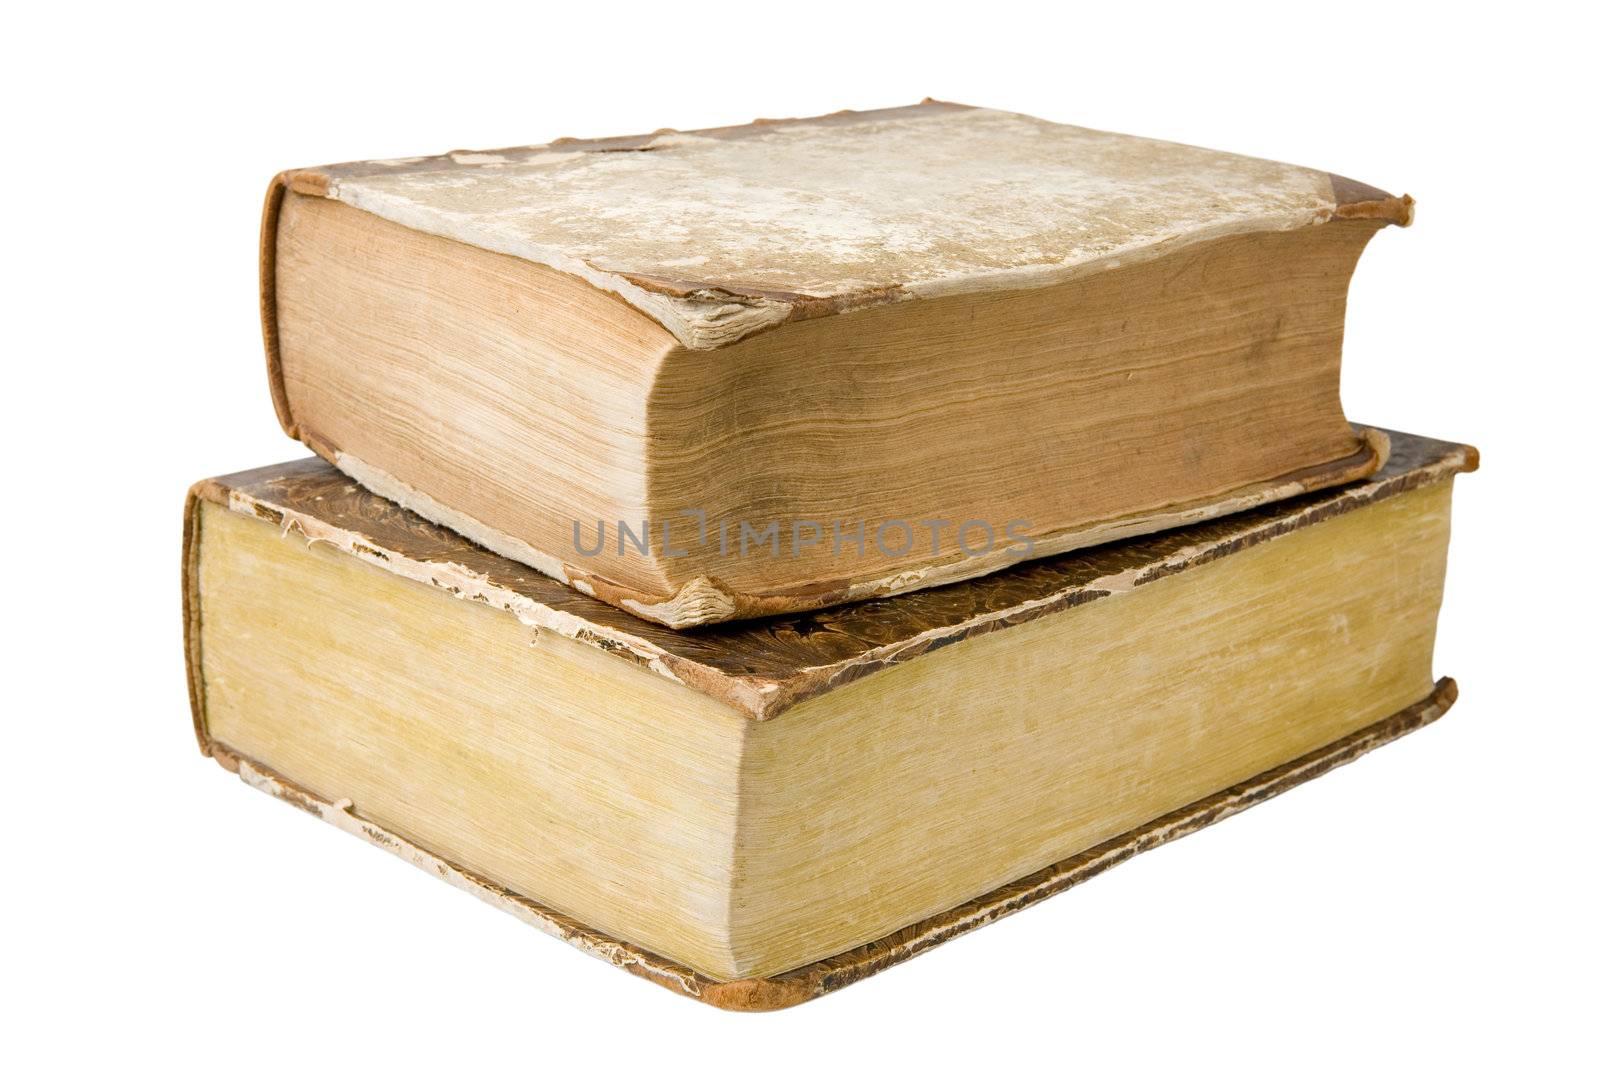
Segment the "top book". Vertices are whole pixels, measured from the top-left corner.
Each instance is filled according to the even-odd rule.
[[[1371,474],[1385,458],[1383,435],[1352,430],[1338,402],[1344,299],[1357,257],[1379,227],[1410,222],[1412,201],[1322,171],[928,100],[919,106],[727,127],[309,168],[279,174],[268,195],[262,241],[262,306],[273,398],[285,430],[370,488],[507,556],[642,617],[677,628],[884,596],[988,573],[1020,560],[1201,520]]]

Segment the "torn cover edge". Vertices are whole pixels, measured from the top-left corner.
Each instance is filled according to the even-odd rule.
[[[771,719],[805,700],[879,670],[959,641],[1072,608],[1103,596],[1124,594],[1144,584],[1225,558],[1242,549],[1274,539],[1405,492],[1478,469],[1478,452],[1472,446],[1433,442],[1450,450],[1430,463],[1391,476],[1345,485],[1337,494],[1284,516],[1264,516],[1246,528],[1223,533],[1210,543],[1189,545],[1098,582],[1092,590],[1068,584],[1052,593],[879,644],[849,657],[771,677],[735,674],[670,651],[648,636],[554,607],[460,564],[413,559],[371,543],[365,536],[300,511],[257,499],[249,490],[251,477],[260,481],[294,463],[202,481],[191,488],[185,511],[184,556],[184,613],[192,701],[204,703],[198,678],[203,637],[198,598],[199,502],[203,500],[328,545],[367,564],[512,614],[520,621],[593,646],[704,694],[757,722]]]
[[[689,278],[670,278],[601,267],[551,246],[519,242],[513,247],[432,230],[340,196],[340,179],[397,171],[469,170],[475,158],[492,157],[514,162],[542,154],[649,150],[657,139],[686,134],[726,140],[758,135],[780,125],[845,125],[891,118],[908,119],[979,108],[928,99],[911,106],[857,112],[848,110],[816,117],[753,121],[746,125],[687,131],[660,130],[650,134],[588,139],[562,138],[548,144],[479,151],[458,150],[440,155],[387,161],[366,161],[287,170],[275,176],[268,191],[262,229],[262,310],[269,360],[274,359],[276,330],[272,272],[278,213],[286,192],[337,200],[407,227],[535,263],[572,275],[616,296],[659,324],[689,350],[713,350],[790,322],[841,314],[905,300],[996,290],[1020,290],[1060,284],[1088,273],[1166,255],[1181,246],[1240,233],[1314,225],[1335,220],[1366,219],[1408,227],[1413,218],[1414,200],[1324,171],[1328,182],[1327,207],[1300,217],[1207,227],[1185,235],[1070,264],[1019,267],[921,283],[872,286],[826,296],[733,286]]]

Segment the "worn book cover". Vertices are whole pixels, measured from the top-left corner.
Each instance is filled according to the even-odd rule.
[[[1477,466],[1472,448],[1391,432],[1392,454],[1371,480],[942,587],[783,618],[678,632],[644,622],[428,522],[314,459],[209,480],[194,487],[186,518],[184,586],[191,703],[201,748],[253,784],[350,831],[590,952],[684,994],[730,1009],[776,1009],[828,992],[1064,889],[1121,860],[1256,803],[1438,717],[1456,693],[1431,667],[1434,628],[1443,587],[1452,476]]]
[[[1411,221],[1412,201],[1323,171],[931,100],[908,108],[290,170],[272,182],[262,234],[262,308],[273,398],[285,429],[363,485],[506,556],[643,618],[679,628],[881,597],[984,574],[1029,559],[1214,517],[1369,475],[1384,461],[1382,437],[1350,428],[1337,397],[1345,295],[1358,255],[1378,228]]]

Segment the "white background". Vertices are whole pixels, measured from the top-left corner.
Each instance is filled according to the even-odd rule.
[[[1595,1048],[1594,530],[1595,221],[1593,29],[1532,3],[1476,14],[1463,5],[1180,6],[1169,9],[900,5],[535,5],[254,4],[237,8],[18,5],[6,16],[4,214],[5,523],[4,927],[0,1043],[38,1058],[154,1049],[175,1062],[663,1060],[797,1062],[835,1056],[1209,1060],[1466,1060],[1524,1051],[1567,1061]],[[200,477],[299,456],[271,414],[258,335],[255,266],[259,202],[273,172],[291,166],[899,105],[927,95],[1318,166],[1419,198],[1417,225],[1380,234],[1358,269],[1349,309],[1343,398],[1351,418],[1478,444],[1484,469],[1458,483],[1455,536],[1436,668],[1461,680],[1462,700],[1442,723],[1221,826],[1143,857],[1063,896],[819,1002],[774,1016],[723,1015],[611,969],[237,782],[197,755],[188,722],[179,627],[179,517],[185,486]]]

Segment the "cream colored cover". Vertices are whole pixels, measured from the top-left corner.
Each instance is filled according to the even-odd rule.
[[[714,349],[780,323],[912,298],[1040,286],[1230,234],[1293,229],[1348,216],[1409,223],[1412,201],[1320,171],[1200,148],[1065,125],[1013,113],[924,100],[916,106],[689,132],[666,130],[647,135],[338,165],[287,172],[282,183],[300,192],[329,197],[405,226],[566,271],[618,296],[661,324],[688,348]]]

